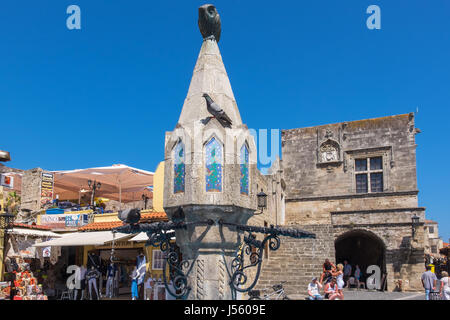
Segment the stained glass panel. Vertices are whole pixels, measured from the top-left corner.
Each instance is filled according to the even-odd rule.
[[[249,155],[247,146],[245,144],[241,147],[240,154],[240,193],[246,195],[250,194],[249,193]]]
[[[184,192],[185,190],[185,171],[184,150],[184,146],[182,142],[179,142],[175,148],[174,153],[174,193]]]
[[[213,137],[206,145],[206,192],[222,192],[222,147],[220,143]]]

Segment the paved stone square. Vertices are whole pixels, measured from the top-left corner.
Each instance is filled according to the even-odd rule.
[[[344,290],[344,296],[346,300],[425,300],[425,292],[386,292],[363,290],[358,291],[356,290]]]
[[[351,289],[344,289],[344,294],[345,300],[425,300],[425,292],[384,292],[372,290],[367,290],[359,289],[361,290]],[[296,295],[287,295],[293,300],[305,300],[307,296],[306,294],[304,295],[298,294]]]

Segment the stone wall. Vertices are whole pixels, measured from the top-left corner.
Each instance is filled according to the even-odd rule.
[[[297,225],[294,227],[307,231],[312,232],[316,234],[316,239],[296,239],[285,237],[280,237],[281,241],[281,245],[278,250],[270,252],[270,258],[263,261],[262,271],[256,289],[261,289],[268,288],[283,281],[287,281],[284,285],[287,295],[293,295],[293,298],[298,295],[303,295],[307,292],[307,287],[313,276],[320,277],[324,260],[328,257],[333,263],[335,254],[334,249],[334,243],[333,228],[329,225]]]
[[[270,285],[283,278],[289,282],[287,288],[296,294],[305,293],[307,283],[313,274],[319,276],[321,272],[321,266],[325,258],[335,259],[335,241],[353,231],[364,232],[379,240],[385,250],[384,259],[385,269],[388,274],[388,290],[394,290],[396,280],[402,279],[404,290],[421,290],[420,275],[423,271],[424,235],[425,208],[418,208],[418,195],[416,175],[416,154],[414,114],[409,114],[282,131],[283,177],[286,185],[285,224],[315,230],[318,238],[314,240],[299,240],[283,239],[281,247],[278,252],[273,252],[265,263],[260,286]],[[370,182],[368,192],[357,194],[355,159],[381,157],[383,179],[381,192],[371,192]],[[420,217],[420,223],[415,230],[415,237],[412,239],[412,222],[411,218],[415,213]]]
[[[282,148],[284,176],[287,187],[286,191],[288,199],[311,197],[317,196],[344,195],[355,193],[354,179],[354,161],[355,157],[374,156],[383,156],[383,168],[385,172],[384,191],[395,192],[417,190],[416,173],[415,140],[414,113],[402,115],[312,127],[287,130],[282,130]],[[327,141],[335,142],[336,155],[330,154],[330,161],[326,162],[321,161],[321,145],[327,145]]]
[[[40,192],[41,182],[41,176],[44,171],[40,168],[33,168],[35,169],[25,170],[22,178],[21,207],[21,211],[25,210],[29,210],[33,212],[41,209],[40,204],[41,196]]]
[[[355,194],[344,196],[337,196],[294,199],[288,199],[286,203],[286,224],[296,224],[300,223],[311,224],[322,224],[331,223],[331,219],[330,212],[335,211],[364,210],[380,209],[409,208],[417,207],[418,203],[417,196],[417,191],[412,192],[396,193]]]

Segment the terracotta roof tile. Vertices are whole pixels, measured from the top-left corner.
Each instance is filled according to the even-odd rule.
[[[99,231],[110,230],[112,229],[123,225],[123,221],[112,221],[110,222],[97,222],[91,223],[82,227],[78,228],[79,231]],[[155,221],[168,220],[166,213],[162,212],[154,212],[150,213],[142,213],[140,222],[151,222]]]
[[[13,226],[15,227],[31,229],[44,230],[51,230],[51,228],[47,226],[39,225],[32,224],[32,225],[21,223],[14,223]]]
[[[121,226],[123,223],[120,221],[115,221],[113,222],[97,222],[91,223],[82,227],[78,228],[79,231],[85,231],[89,230],[93,231],[108,230]]]

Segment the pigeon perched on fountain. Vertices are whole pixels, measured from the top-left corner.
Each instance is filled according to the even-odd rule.
[[[214,117],[210,117],[216,119],[221,123],[223,127],[227,127],[231,129],[232,121],[229,117],[219,105],[213,101],[211,97],[206,93],[204,93],[203,96],[205,98],[207,105],[207,109],[210,114]]]

